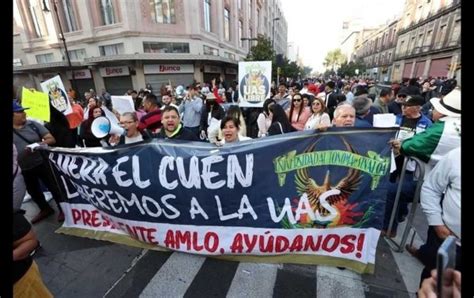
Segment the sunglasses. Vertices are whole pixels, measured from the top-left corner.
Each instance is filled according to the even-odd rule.
[[[292,100],[296,102],[300,102],[303,100],[300,98],[296,98]]]

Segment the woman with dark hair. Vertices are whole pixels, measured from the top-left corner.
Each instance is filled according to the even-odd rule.
[[[331,126],[331,123],[329,115],[328,115],[326,107],[323,100],[320,98],[315,98],[312,103],[311,108],[312,115],[309,117],[305,125],[304,130],[309,130],[318,129]]]
[[[223,135],[223,140],[218,143],[218,144],[216,142],[216,145],[221,145],[228,143],[232,143],[241,141],[250,140],[251,138],[244,136],[242,136],[239,132],[240,128],[240,124],[238,120],[231,116],[226,116],[221,122],[220,128],[221,128]]]
[[[263,110],[259,115],[257,121],[259,131],[258,132],[258,137],[264,137],[268,134],[268,130],[271,124],[272,119],[271,118],[269,112],[269,107],[277,102],[273,99],[269,98],[267,99],[266,99],[263,105]]]
[[[237,105],[231,105],[228,109],[226,113],[226,116],[231,116],[238,120],[239,122],[240,129],[239,134],[242,136],[247,136],[247,130],[245,120],[243,116],[242,112],[239,106]]]
[[[203,105],[203,109],[201,114],[200,129],[201,134],[200,135],[201,140],[204,140],[208,138],[208,129],[210,124],[216,120],[219,120],[223,119],[225,115],[225,112],[221,105],[217,101],[216,103],[216,98],[213,93],[208,93],[205,101],[205,105]],[[215,120],[211,120],[214,118]]]
[[[280,134],[296,131],[296,130],[291,124],[289,121],[287,116],[282,107],[278,104],[274,104],[269,106],[269,114],[272,120],[272,123],[269,129],[268,128],[268,133],[270,136]]]
[[[305,124],[307,120],[310,116],[309,108],[303,106],[303,102],[302,97],[300,93],[295,93],[292,98],[290,109],[287,112],[287,116],[290,121],[291,125],[297,130],[303,130]]]
[[[94,136],[91,129],[93,121],[98,117],[105,116],[105,112],[98,106],[89,109],[88,114],[88,118],[84,121],[82,123],[80,127],[79,137],[80,143],[79,145],[85,147],[102,147],[101,141],[102,140]],[[109,134],[105,138],[109,139]]]
[[[69,129],[69,121],[65,115],[50,104],[50,121],[44,125],[50,132],[56,140],[55,147],[61,147],[74,148],[76,144],[76,137],[73,130]]]

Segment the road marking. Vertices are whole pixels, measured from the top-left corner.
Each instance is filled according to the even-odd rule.
[[[274,264],[268,264],[246,263],[242,262],[239,265],[229,290],[226,297],[232,298],[237,297],[273,297],[273,291],[275,284],[278,269],[278,265]],[[245,288],[245,291],[241,290]]]
[[[167,261],[152,279],[150,282],[142,292],[139,297],[157,297],[157,295],[161,297],[182,297],[190,285],[206,259],[206,257],[184,253],[176,252],[171,255]]]
[[[333,267],[317,265],[317,297],[365,297],[364,286],[360,274],[354,272],[348,269],[343,270]]]

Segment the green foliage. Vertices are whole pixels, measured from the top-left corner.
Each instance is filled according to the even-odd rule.
[[[324,60],[323,64],[326,68],[330,68],[334,71],[338,69],[339,65],[340,66],[347,60],[345,55],[343,54],[339,48],[328,52]]]
[[[310,76],[313,69],[310,67],[305,66],[304,68],[303,66],[303,70],[302,73],[304,77],[308,77]]]
[[[350,61],[352,62],[346,63],[346,62],[342,64],[338,70],[338,73],[343,76],[354,76],[356,75],[356,71],[354,70],[358,69],[359,70],[359,74],[361,74],[365,72],[366,68],[362,61],[358,61],[356,62]]]
[[[277,68],[280,67],[280,78],[285,77],[296,78],[300,75],[301,76],[305,73],[304,70],[299,67],[295,62],[291,62],[284,56],[277,60],[277,56],[274,50],[272,49],[271,40],[263,35],[259,35],[257,38],[257,44],[251,47],[250,52],[245,60],[246,61],[272,61],[272,77],[276,82],[277,72]],[[312,69],[308,67],[310,73]],[[249,42],[255,43],[255,41],[251,41]]]
[[[257,38],[257,44],[252,46],[250,52],[245,60],[246,61],[269,61],[267,60],[273,61],[275,58],[275,51],[272,49],[271,40],[260,34]],[[256,42],[254,41],[247,41],[252,43],[253,44]]]

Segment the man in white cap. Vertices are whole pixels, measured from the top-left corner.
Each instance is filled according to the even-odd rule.
[[[442,157],[452,150],[460,146],[461,130],[461,93],[460,89],[455,89],[441,99],[439,98],[433,98],[429,101],[433,104],[433,119],[434,123],[424,131],[416,134],[412,137],[402,141],[398,140],[391,141],[394,152],[396,155],[400,154],[411,157],[416,157],[425,163],[425,179],[433,168]],[[405,186],[401,196],[405,201],[414,196],[416,183],[411,185]],[[416,248],[407,245],[407,250],[415,256]],[[391,212],[390,205],[386,204],[386,217]],[[389,235],[394,235],[396,225],[395,221]],[[385,218],[384,225],[388,226],[388,219]]]
[[[411,138],[405,140],[401,143],[395,140],[392,144],[395,151],[399,151],[402,155],[417,157],[426,163],[425,168],[425,177],[443,155],[460,145],[461,127],[461,92],[459,88],[456,88],[441,99],[439,98],[433,98],[429,101],[433,104],[433,117],[434,124],[423,132],[415,135]]]

